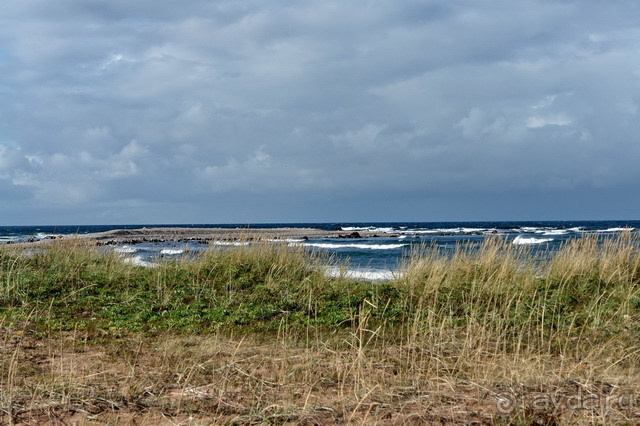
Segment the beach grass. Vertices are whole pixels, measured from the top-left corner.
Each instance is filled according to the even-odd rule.
[[[84,422],[195,424],[455,423],[508,424],[637,423],[640,419],[640,255],[638,234],[626,232],[614,238],[588,237],[569,241],[556,252],[542,256],[500,238],[487,238],[479,248],[460,248],[446,256],[435,247],[421,246],[407,256],[397,279],[380,283],[327,275],[326,269],[344,266],[323,254],[281,244],[257,243],[229,248],[212,248],[195,257],[158,262],[151,268],[128,263],[121,255],[80,240],[63,240],[43,247],[0,247],[0,423]]]

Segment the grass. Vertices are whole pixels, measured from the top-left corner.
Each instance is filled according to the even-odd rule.
[[[540,261],[531,251],[491,237],[477,250],[459,248],[452,256],[443,256],[436,248],[423,246],[409,255],[397,280],[381,283],[329,277],[323,272],[332,259],[297,248],[259,243],[230,249],[211,249],[196,258],[164,262],[150,269],[126,263],[118,255],[76,240],[63,241],[38,250],[6,246],[0,249],[0,348],[0,423],[85,422],[195,424],[226,423],[400,423],[475,422],[493,424],[636,423],[640,420],[640,401],[636,402],[640,380],[640,252],[637,234],[625,233],[613,239],[587,238],[572,241]]]

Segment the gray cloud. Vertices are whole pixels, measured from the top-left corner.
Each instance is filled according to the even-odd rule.
[[[628,193],[640,184],[639,145],[640,72],[638,7],[633,2],[557,1],[339,1],[204,1],[163,2],[6,0],[0,8],[0,194],[2,223],[195,222],[590,218],[587,207],[606,199],[606,205],[593,210],[593,219],[640,215],[640,204]]]

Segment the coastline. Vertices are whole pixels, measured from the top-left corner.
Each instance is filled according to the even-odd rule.
[[[84,234],[66,235],[39,240],[27,241],[19,244],[45,244],[52,241],[63,239],[77,238],[83,240],[94,242],[98,245],[138,244],[143,243],[180,242],[198,241],[204,243],[215,241],[244,241],[261,240],[265,241],[274,240],[324,238],[342,239],[371,238],[382,237],[378,233],[370,231],[331,231],[314,228],[294,228],[290,227],[276,228],[198,228],[176,227],[144,227],[133,229],[117,229],[101,232]],[[383,235],[388,238],[394,235]]]

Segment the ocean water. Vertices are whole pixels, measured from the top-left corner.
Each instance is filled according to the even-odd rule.
[[[143,227],[160,227],[173,226],[203,228],[209,227],[236,228],[251,228],[309,227],[327,230],[341,230],[346,232],[371,231],[377,234],[375,238],[288,240],[281,243],[327,252],[348,265],[347,274],[354,277],[377,280],[392,278],[398,274],[398,267],[403,258],[412,248],[422,245],[437,246],[443,253],[452,252],[460,245],[473,247],[477,246],[488,236],[502,235],[511,244],[528,246],[535,252],[557,250],[565,241],[590,235],[612,236],[625,230],[640,232],[640,221],[629,220],[625,221],[568,221],[516,222],[458,222],[318,223],[238,224],[98,225],[68,226],[0,226],[0,243],[24,241],[30,239],[44,239],[54,236],[92,233],[116,229],[133,229]],[[208,248],[209,244],[189,242],[166,242],[116,246],[109,248],[119,253],[129,262],[143,266],[150,266],[165,259],[194,255]],[[247,243],[215,241],[210,244],[221,247],[238,245]],[[340,274],[339,269],[329,269],[329,274]]]

